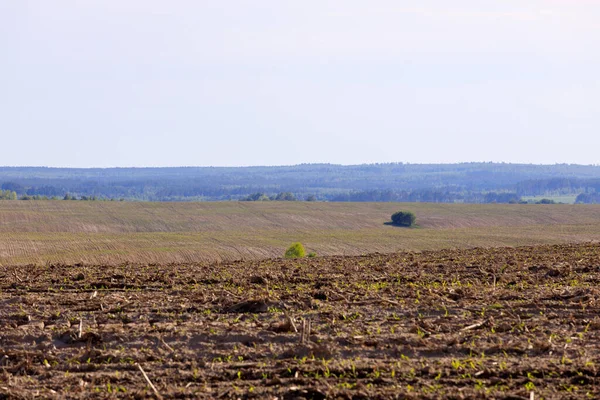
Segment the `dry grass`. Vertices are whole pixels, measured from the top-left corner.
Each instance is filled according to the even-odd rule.
[[[315,251],[320,255],[354,255],[375,252],[393,252],[403,250],[430,250],[448,248],[492,247],[591,241],[600,240],[600,206],[580,205],[477,205],[358,203],[313,203],[291,202],[254,203],[236,202],[204,203],[133,203],[56,201],[14,202],[0,202],[0,264],[55,263],[117,264],[125,262],[159,263],[178,262],[208,262],[239,259],[257,259],[280,256],[291,242],[300,241],[311,251]],[[406,208],[417,213],[419,229],[406,229],[383,225],[392,213]]]

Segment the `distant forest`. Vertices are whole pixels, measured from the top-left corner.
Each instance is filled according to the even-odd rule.
[[[387,163],[362,165],[303,164],[294,166],[256,167],[206,167],[85,169],[33,167],[0,167],[0,200],[33,199],[160,201],[218,201],[235,200],[258,201],[335,201],[382,202],[509,203],[522,202],[525,196],[577,196],[577,203],[600,203],[600,167],[568,164],[542,165],[495,163],[421,164]]]

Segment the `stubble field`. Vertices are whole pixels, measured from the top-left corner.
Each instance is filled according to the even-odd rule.
[[[0,268],[0,398],[260,398],[298,399],[437,398],[555,399],[599,397],[600,329],[599,303],[600,247],[596,244],[580,244],[488,249],[448,250],[293,260],[274,259],[214,264],[134,265],[109,266],[73,265],[16,266]]]
[[[413,251],[458,248],[532,245],[598,241],[600,237],[600,205],[502,205],[346,203],[271,202],[259,203],[237,202],[205,203],[142,203],[59,201],[0,201],[0,265],[61,263],[99,265],[118,265],[124,263],[182,263],[232,261],[241,259],[254,260],[281,256],[292,242],[301,241],[308,249],[322,255],[358,255],[376,252],[386,253],[409,250]],[[406,209],[416,212],[419,229],[404,229],[384,225],[393,212]]]

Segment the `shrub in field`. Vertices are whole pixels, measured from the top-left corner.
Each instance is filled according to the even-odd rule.
[[[317,256],[317,253],[315,252],[310,252],[308,255],[309,258],[313,258]]]
[[[415,224],[416,218],[415,214],[409,211],[398,211],[391,216],[392,222],[394,225],[410,227],[411,226]]]
[[[285,254],[285,258],[300,258],[305,257],[306,253],[304,246],[299,242],[295,242],[297,243],[293,243],[286,251]]]

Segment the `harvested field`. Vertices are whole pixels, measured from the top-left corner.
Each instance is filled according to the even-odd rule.
[[[208,265],[194,264],[98,266],[78,265],[17,266],[0,268],[0,397],[23,398],[86,398],[109,397],[136,398],[278,398],[282,399],[457,398],[529,399],[532,392],[536,399],[600,398],[600,325],[600,245],[580,244],[512,248],[449,250],[290,260],[273,259]]]
[[[0,265],[59,263],[97,265],[118,265],[124,263],[182,263],[254,260],[281,256],[292,242],[301,241],[308,249],[322,255],[358,255],[375,252],[390,253],[395,251],[569,243],[600,240],[600,205],[501,205],[358,203],[266,202],[174,203],[139,203],[63,201],[0,201]],[[384,225],[394,211],[406,209],[416,212],[419,229],[405,229]]]

